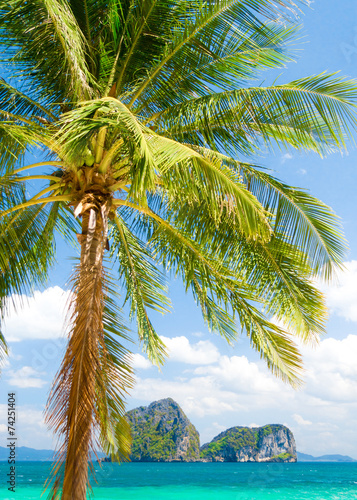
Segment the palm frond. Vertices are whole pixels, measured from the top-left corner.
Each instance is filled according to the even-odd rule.
[[[204,155],[185,145],[169,139],[155,135],[150,139],[150,143],[158,170],[160,174],[158,181],[170,201],[181,198],[181,204],[185,200],[188,204],[200,201],[206,201],[215,220],[219,223],[223,216],[228,216],[235,225],[236,229],[250,239],[270,239],[270,227],[267,221],[267,215],[257,199],[251,195],[242,182],[239,174],[225,166],[217,157]],[[212,193],[216,194],[212,198]]]
[[[214,220],[206,203],[202,201],[195,203],[184,203],[179,197],[166,205],[149,201],[150,210],[155,206],[157,211],[179,231],[188,236],[210,255],[217,262],[221,261],[232,276],[245,281],[245,286],[249,288],[252,299],[262,301],[265,313],[283,319],[285,324],[300,337],[313,341],[323,330],[327,314],[321,293],[311,284],[311,277],[314,273],[305,252],[301,251],[298,246],[291,243],[289,239],[277,233],[268,242],[256,241],[247,241],[230,221],[229,210],[224,211],[220,225]],[[144,224],[140,231],[145,232]],[[228,296],[226,305],[230,304]],[[227,284],[228,289],[232,284]]]
[[[119,264],[119,276],[126,290],[125,302],[129,302],[131,318],[136,320],[139,338],[143,342],[145,350],[152,361],[159,365],[163,363],[165,354],[165,347],[154,329],[147,312],[148,308],[165,314],[169,309],[170,303],[167,297],[167,288],[164,275],[154,265],[153,257],[150,255],[149,248],[145,247],[129,230],[123,218],[118,214],[112,227],[111,232],[113,239],[110,252]]]
[[[277,179],[260,166],[238,161],[226,155],[202,147],[190,146],[205,156],[215,158],[238,173],[241,180],[249,191],[257,198],[266,212],[275,238],[285,242],[288,255],[294,246],[296,250],[294,259],[300,263],[299,273],[306,265],[309,273],[322,276],[324,280],[329,280],[337,268],[341,266],[347,247],[340,221],[330,207],[300,188],[287,185]],[[222,239],[219,244],[225,244]]]
[[[0,267],[1,271],[0,292],[1,297],[7,297],[13,294],[31,294],[35,285],[41,285],[46,281],[49,270],[54,262],[55,245],[54,234],[58,221],[57,217],[59,208],[58,203],[54,203],[51,207],[38,206],[16,211],[0,219]]]
[[[13,0],[1,5],[0,26],[2,37],[2,44],[6,49],[6,53],[11,64],[21,68],[21,76],[27,89],[38,95],[46,96],[46,102],[54,102],[69,101],[80,98],[88,98],[92,93],[93,82],[86,63],[86,41],[67,2],[63,0],[35,0],[31,2],[23,2],[19,0]]]
[[[228,91],[246,86],[248,82],[256,79],[264,69],[282,68],[293,59],[288,48],[288,44],[297,31],[296,27],[274,24],[270,25],[266,23],[259,30],[249,29],[245,31],[236,29],[232,32],[232,27],[229,23],[218,37],[215,31],[216,40],[213,45],[211,39],[204,42],[196,41],[191,49],[178,54],[173,69],[166,74],[164,80],[155,85],[147,92],[148,96],[141,104],[137,112],[147,117],[148,122],[158,114],[175,105],[184,103],[191,97],[206,96],[212,94],[212,89],[216,92]]]
[[[0,121],[0,167],[2,171],[5,169],[10,169],[19,163],[24,156],[28,147],[32,145],[36,144],[36,139],[31,132],[32,132],[29,128],[18,124],[15,120]]]
[[[342,230],[340,220],[329,207],[303,190],[286,185],[260,169],[252,167],[246,164],[240,164],[239,168],[249,188],[258,198],[267,211],[274,214],[273,229],[276,235],[299,249],[301,255],[295,255],[304,263],[308,263],[313,273],[319,274],[328,280],[336,267],[341,266],[346,250],[346,243]]]
[[[48,109],[39,102],[37,102],[27,95],[12,86],[2,78],[0,80],[0,110],[5,113],[11,113],[15,115],[20,115],[28,118],[32,117],[36,118],[40,122],[52,121],[57,119],[55,115],[53,115],[50,109]]]
[[[134,205],[127,202],[118,200],[115,204],[122,210],[125,206],[131,209],[126,217],[131,213],[134,218],[134,226],[138,223],[137,218],[141,215],[145,220],[140,223],[142,234],[146,229],[146,237],[149,241],[149,247],[155,258],[167,271],[171,270],[182,277],[188,289],[196,280],[198,284],[203,280],[204,285],[196,286],[197,299],[206,298],[210,286],[217,287],[211,289],[218,297],[220,293],[219,303],[223,297],[229,297],[224,280],[224,274],[227,270],[223,268],[221,260],[210,257],[208,252],[192,239],[191,235],[185,234],[183,230],[179,230],[150,209]],[[202,307],[202,311],[209,311],[205,319],[213,318],[208,322],[230,341],[236,336],[234,325],[223,310],[217,307],[214,300],[208,300],[206,305]],[[208,281],[211,276],[212,281]],[[222,282],[218,279],[222,277]]]
[[[253,305],[259,302],[268,314],[274,314],[286,324],[297,335],[309,342],[317,338],[323,329],[327,314],[321,293],[313,287],[309,280],[309,268],[295,260],[299,250],[292,246],[288,252],[286,242],[280,242],[274,237],[270,243],[256,243],[248,244],[225,223],[218,229],[213,220],[209,221],[209,213],[201,203],[196,207],[185,207],[186,219],[177,215],[175,227],[148,209],[137,209],[145,218],[137,228],[143,235],[146,227],[146,234],[158,260],[168,269],[181,276],[187,288],[191,288],[195,299],[200,306],[206,322],[213,330],[218,331],[230,341],[234,340],[236,333],[236,327],[231,314],[238,316],[242,329],[251,339],[252,343],[265,360],[273,372],[294,384],[301,366],[300,356],[289,334],[269,323]],[[201,217],[198,225],[195,215],[199,212]],[[287,357],[291,345],[292,358]],[[266,344],[263,341],[262,335],[267,335]],[[221,241],[227,242],[231,244],[220,245]],[[126,206],[123,201],[120,206]]]
[[[192,99],[167,109],[155,117],[156,130],[177,140],[191,143],[219,151],[223,149],[233,154],[240,151],[246,152],[256,149],[257,140],[268,146],[279,143],[283,147],[291,146],[324,154],[334,149],[344,149],[350,130],[356,129],[356,99],[357,83],[337,77],[333,74],[323,74],[313,77],[297,80],[289,84],[269,87],[261,87],[233,90]]]
[[[298,387],[302,382],[303,365],[301,355],[291,335],[273,323],[269,322],[256,311],[250,310],[246,318],[241,319],[241,326],[245,328],[250,339],[251,345],[260,355],[262,359],[266,362],[268,367],[274,375],[289,383],[294,387]]]
[[[275,236],[270,243],[264,244],[248,244],[244,241],[240,242],[239,249],[234,255],[236,260],[234,266],[235,272],[244,275],[247,282],[254,290],[256,294],[265,303],[263,308],[265,315],[274,317],[283,322],[286,327],[296,335],[307,342],[315,342],[324,331],[328,314],[322,293],[311,283],[311,271],[304,261],[296,247]]]
[[[2,364],[4,360],[8,353],[8,349],[6,341],[1,331],[0,332],[0,369],[2,366]]]
[[[212,49],[213,54],[216,47],[229,42],[239,34],[249,39],[250,33],[259,33],[270,30],[259,18],[261,16],[268,19],[276,20],[288,9],[294,6],[293,2],[287,1],[278,2],[265,0],[258,3],[254,0],[246,0],[242,1],[234,0],[208,0],[204,5],[198,1],[187,2],[186,12],[182,19],[171,36],[161,56],[143,79],[138,88],[134,90],[129,104],[142,104],[142,97],[144,93],[144,102],[153,97],[150,93],[150,88],[154,88],[155,100],[158,101],[158,94],[166,95],[166,83],[173,72],[181,71],[185,67],[192,67],[199,58],[203,48],[206,53]]]

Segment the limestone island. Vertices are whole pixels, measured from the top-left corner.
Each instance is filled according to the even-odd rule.
[[[210,442],[200,447],[199,433],[176,402],[169,397],[152,403],[146,407],[140,407],[127,412],[127,418],[131,426],[132,438],[132,446],[130,458],[132,462],[297,462],[297,457],[295,440],[291,431],[286,426],[274,424],[254,428],[242,427],[233,427],[221,433]]]

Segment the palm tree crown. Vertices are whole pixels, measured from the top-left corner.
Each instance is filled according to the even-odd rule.
[[[81,251],[74,275],[68,347],[49,399],[47,419],[61,441],[51,483],[51,498],[86,499],[89,452],[99,444],[107,451],[128,455],[128,436],[124,400],[132,381],[129,354],[123,346],[128,334],[118,308],[117,281],[136,321],[139,338],[151,360],[161,364],[166,350],[149,319],[149,309],[165,312],[169,309],[164,270],[179,276],[199,305],[207,325],[232,342],[237,336],[237,323],[274,374],[293,384],[300,383],[301,357],[291,335],[296,334],[305,341],[315,341],[323,330],[326,314],[323,297],[311,281],[316,275],[328,279],[334,268],[342,263],[345,245],[337,218],[331,209],[305,191],[284,184],[253,162],[254,155],[269,147],[292,148],[324,154],[345,148],[346,141],[355,127],[357,84],[331,73],[264,87],[256,83],[263,70],[282,67],[293,59],[288,49],[296,34],[297,4],[288,0],[60,0],[10,0],[0,2],[0,26],[3,60],[11,80],[0,80],[1,254],[1,298],[27,290],[45,281],[55,254],[55,232],[71,240],[76,232]],[[35,149],[42,151],[45,160],[28,166],[24,154]],[[107,258],[115,262],[119,273],[116,281],[104,264]],[[26,184],[40,187],[28,197]],[[1,336],[3,352],[7,348]]]

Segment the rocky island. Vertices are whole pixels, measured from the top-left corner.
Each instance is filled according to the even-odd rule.
[[[140,407],[132,410],[127,413],[127,418],[130,424],[132,436],[131,461],[136,462],[147,462],[198,461],[200,457],[200,445],[199,434],[193,425],[186,416],[178,404],[170,398],[151,403],[148,407]]]
[[[209,443],[202,446],[200,452],[201,461],[218,462],[296,462],[297,458],[295,440],[291,431],[284,425],[265,425],[267,426],[253,428],[241,427],[234,427],[227,430],[218,435]]]
[[[199,433],[176,402],[170,398],[151,403],[148,407],[140,407],[127,412],[127,418],[131,427],[132,437],[131,462],[168,462],[179,461],[188,462],[192,461],[213,462],[295,462],[297,458],[295,441],[292,433],[287,427],[277,424],[254,428],[240,427],[233,427],[221,433],[210,442],[200,447]]]

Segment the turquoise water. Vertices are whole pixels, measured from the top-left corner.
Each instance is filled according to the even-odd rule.
[[[295,463],[291,464],[235,463],[191,463],[161,463],[157,464],[147,463],[115,464],[105,463],[101,468],[96,464],[97,483],[93,488],[94,500],[243,500],[357,500],[357,463],[338,464],[334,463]],[[16,463],[16,493],[11,493],[6,489],[6,475],[9,471],[7,463],[0,463],[0,500],[36,500],[40,498],[43,483],[48,473],[50,464],[37,462]]]

